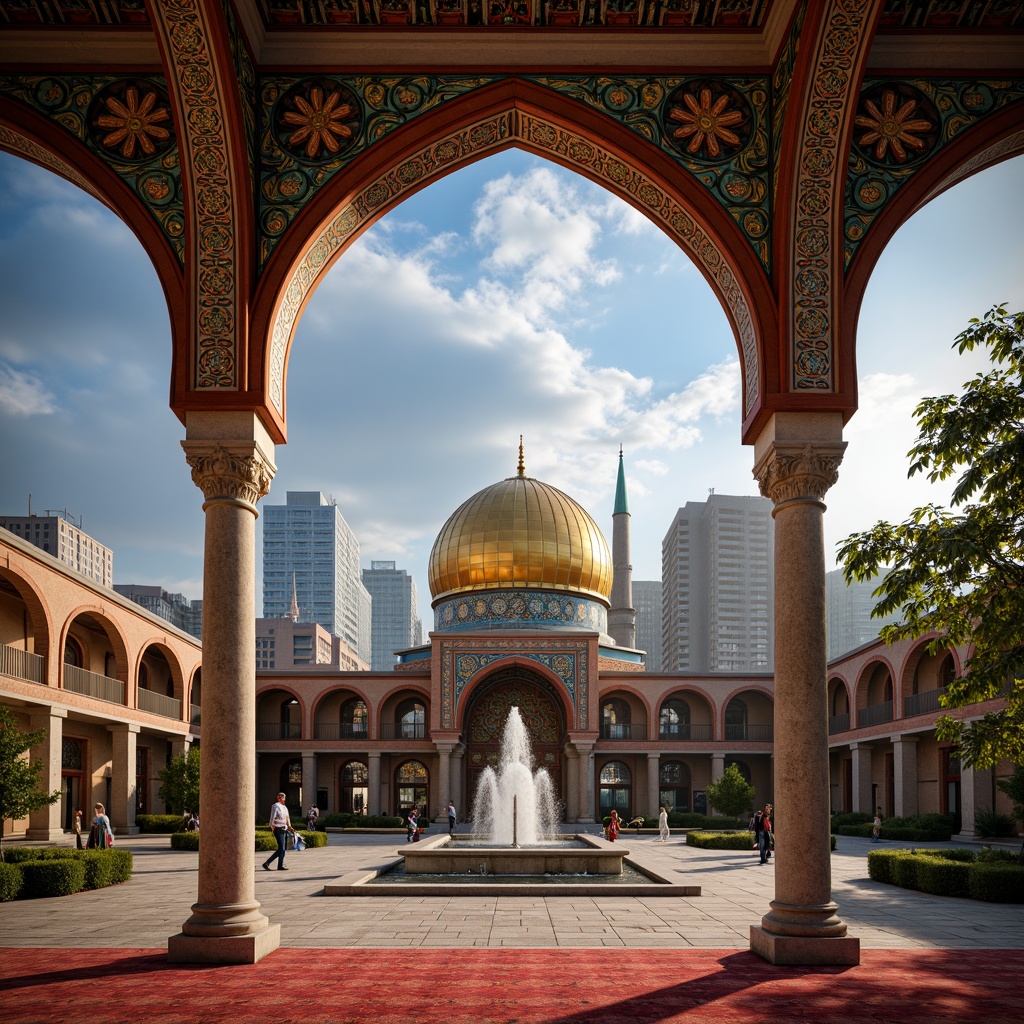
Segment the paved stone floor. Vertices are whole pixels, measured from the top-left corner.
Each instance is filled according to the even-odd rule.
[[[323,897],[322,885],[350,871],[369,868],[404,847],[402,836],[331,835],[328,847],[287,854],[288,873],[255,871],[255,893],[270,921],[281,924],[283,947],[635,947],[748,949],[750,924],[758,924],[774,895],[774,866],[759,864],[756,853],[688,848],[680,835],[661,845],[650,836],[621,835],[620,842],[642,863],[675,869],[703,889],[700,897],[621,897],[616,895],[577,897],[516,896],[512,897]],[[0,903],[0,947],[162,948],[188,917],[197,893],[197,854],[170,851],[168,837],[136,837],[119,843],[134,852],[134,873],[129,883],[72,897]],[[867,875],[868,840],[841,837],[832,858],[833,896],[852,936],[860,937],[862,948],[1024,948],[1024,907],[932,896],[875,883]],[[887,848],[912,845],[886,842]],[[915,845],[954,846],[962,843]]]

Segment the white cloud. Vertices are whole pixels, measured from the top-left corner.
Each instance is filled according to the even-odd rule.
[[[56,411],[56,399],[39,377],[30,372],[19,370],[5,363],[0,363],[0,406],[6,413],[16,416],[49,415]]]

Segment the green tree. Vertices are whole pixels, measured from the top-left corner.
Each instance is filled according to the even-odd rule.
[[[865,580],[884,570],[876,595],[875,617],[899,615],[899,621],[880,630],[886,643],[935,633],[927,648],[932,653],[964,644],[969,652],[961,675],[950,683],[941,704],[954,712],[987,699],[1005,696],[1005,707],[968,724],[950,713],[939,717],[936,731],[940,739],[959,742],[964,763],[985,769],[1005,757],[1024,763],[1024,315],[995,307],[981,319],[973,319],[954,344],[960,353],[986,348],[993,368],[964,383],[961,394],[925,398],[915,409],[919,438],[909,453],[909,477],[923,472],[931,482],[957,477],[949,510],[933,504],[917,509],[899,526],[882,522],[839,543],[839,555],[847,580]]]
[[[168,763],[158,774],[161,785],[157,796],[169,805],[173,813],[182,814],[187,810],[199,814],[200,752],[198,747],[192,746],[185,753],[174,755]]]
[[[25,734],[19,730],[13,714],[7,706],[0,705],[0,862],[4,860],[2,842],[3,822],[9,819],[15,820],[23,818],[38,808],[52,804],[60,799],[61,792],[59,788],[51,793],[41,792],[39,788],[39,774],[45,769],[45,762],[41,760],[30,761],[22,755],[45,738],[45,729]]]
[[[738,817],[751,808],[756,789],[746,781],[735,763],[731,763],[726,768],[721,778],[708,786],[707,793],[709,804],[728,817]]]

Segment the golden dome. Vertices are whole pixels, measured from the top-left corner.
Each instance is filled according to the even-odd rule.
[[[525,589],[573,592],[608,603],[612,586],[613,564],[608,544],[592,517],[572,498],[550,485],[524,475],[521,453],[519,474],[484,488],[464,502],[447,521],[435,541],[429,560],[429,586],[435,602],[456,593],[503,589]]]

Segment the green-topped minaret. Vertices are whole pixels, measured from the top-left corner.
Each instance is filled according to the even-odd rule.
[[[610,608],[608,614],[608,631],[618,646],[634,649],[636,640],[635,610],[632,604],[632,572],[630,548],[630,517],[626,487],[623,452],[620,444],[618,473],[613,514],[612,550],[613,576]]]

